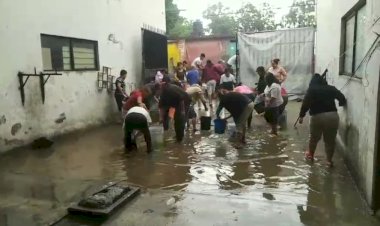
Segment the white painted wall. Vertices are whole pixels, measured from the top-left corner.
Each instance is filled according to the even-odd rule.
[[[99,67],[106,66],[113,68],[113,74],[117,75],[121,69],[128,69],[128,75],[127,82],[139,82],[141,77],[141,29],[145,23],[165,31],[165,4],[164,0],[64,0],[0,0],[0,7],[0,149],[0,153],[18,146],[24,145],[41,136],[52,136],[87,127],[104,123],[117,111],[114,97],[105,90],[99,92],[96,84],[97,72],[63,72],[63,76],[51,78],[46,85],[46,102],[42,105],[38,78],[30,78],[25,88],[26,98],[25,106],[22,107],[17,76],[18,70],[30,74],[36,66],[38,72],[42,71],[42,61],[40,33],[99,41]],[[11,128],[15,123],[20,123],[22,128],[15,136],[11,135]],[[61,124],[56,124],[55,121],[61,113],[65,113],[67,120]],[[113,33],[122,44],[115,44],[109,41],[107,36]]]
[[[368,65],[367,72],[362,79],[353,79],[342,91],[348,99],[348,107],[340,111],[341,124],[339,140],[349,163],[349,167],[357,181],[369,204],[372,206],[373,188],[375,140],[377,105],[380,63],[380,48],[378,48],[372,57]],[[339,65],[341,26],[341,19],[359,0],[318,0],[317,13],[317,47],[316,68],[318,72],[323,72],[325,68],[329,68],[329,83],[334,85],[339,89],[347,83],[348,77],[339,75]],[[380,0],[367,0],[367,16],[366,33],[364,35],[367,48],[372,44],[376,37],[371,28],[374,20],[380,16]]]

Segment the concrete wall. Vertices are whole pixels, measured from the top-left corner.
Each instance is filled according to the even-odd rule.
[[[17,76],[18,70],[30,74],[36,66],[38,72],[43,71],[40,33],[98,41],[99,53],[99,67],[107,66],[112,68],[113,74],[117,75],[121,68],[129,71],[127,82],[139,82],[141,75],[141,29],[144,23],[165,31],[165,7],[164,0],[142,0],[138,1],[128,0],[35,0],[31,1],[21,0],[0,0],[0,6],[0,153],[24,145],[41,136],[52,136],[103,123],[117,110],[113,94],[108,94],[106,90],[98,91],[96,82],[97,78],[97,71],[71,72],[63,72],[63,76],[51,78],[46,85],[46,103],[42,104],[38,78],[30,78],[25,87],[25,93],[26,99],[25,106],[22,107]],[[108,36],[112,33],[119,41],[119,45],[107,40]],[[66,121],[59,123],[54,122],[63,112],[66,116]]]
[[[363,79],[352,79],[342,91],[346,96],[348,100],[348,105],[346,109],[340,109],[341,122],[339,136],[339,143],[346,157],[350,169],[366,199],[372,208],[373,206],[373,188],[375,144],[376,120],[380,62],[380,52],[378,47],[368,64],[366,72],[363,76]],[[329,68],[329,83],[334,85],[340,90],[348,81],[349,77],[339,74],[340,36],[341,38],[341,19],[357,2],[357,0],[319,0],[317,8],[317,39],[316,66],[317,72],[323,72],[325,68]],[[367,0],[366,7],[367,14],[366,21],[366,26],[364,35],[367,48],[374,42],[376,36],[372,31],[372,25],[376,19],[380,16],[380,1],[376,0]]]

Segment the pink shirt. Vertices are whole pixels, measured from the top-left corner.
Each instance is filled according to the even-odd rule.
[[[250,87],[243,85],[241,86],[239,86],[234,89],[234,91],[242,94],[252,94],[253,92],[253,91]]]

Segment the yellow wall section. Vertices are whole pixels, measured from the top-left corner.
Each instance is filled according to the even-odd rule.
[[[168,63],[169,69],[172,69],[173,63],[175,67],[179,61],[180,63],[181,61],[181,54],[177,43],[168,43]]]

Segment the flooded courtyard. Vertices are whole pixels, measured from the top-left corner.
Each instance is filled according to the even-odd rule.
[[[173,133],[164,134],[164,142],[156,146],[154,153],[148,154],[143,150],[126,154],[123,150],[121,125],[113,125],[79,132],[55,139],[55,143],[52,148],[44,150],[34,150],[26,148],[12,151],[0,157],[0,226],[29,225],[147,225],[151,226],[172,225],[190,226],[231,225],[380,225],[380,221],[369,215],[369,211],[360,196],[339,153],[334,156],[335,167],[330,169],[325,166],[323,148],[320,144],[316,154],[316,161],[312,164],[305,162],[303,153],[307,146],[308,125],[299,125],[297,129],[292,128],[298,114],[299,103],[290,103],[288,110],[288,129],[281,132],[280,136],[272,138],[268,135],[266,124],[261,116],[254,116],[254,126],[249,132],[246,146],[238,149],[228,141],[228,131],[223,135],[216,135],[212,131],[188,134],[183,144],[176,144]],[[132,202],[124,206],[108,219],[84,218],[67,216],[66,207],[106,182],[124,180],[128,183],[142,187],[142,193]]]

